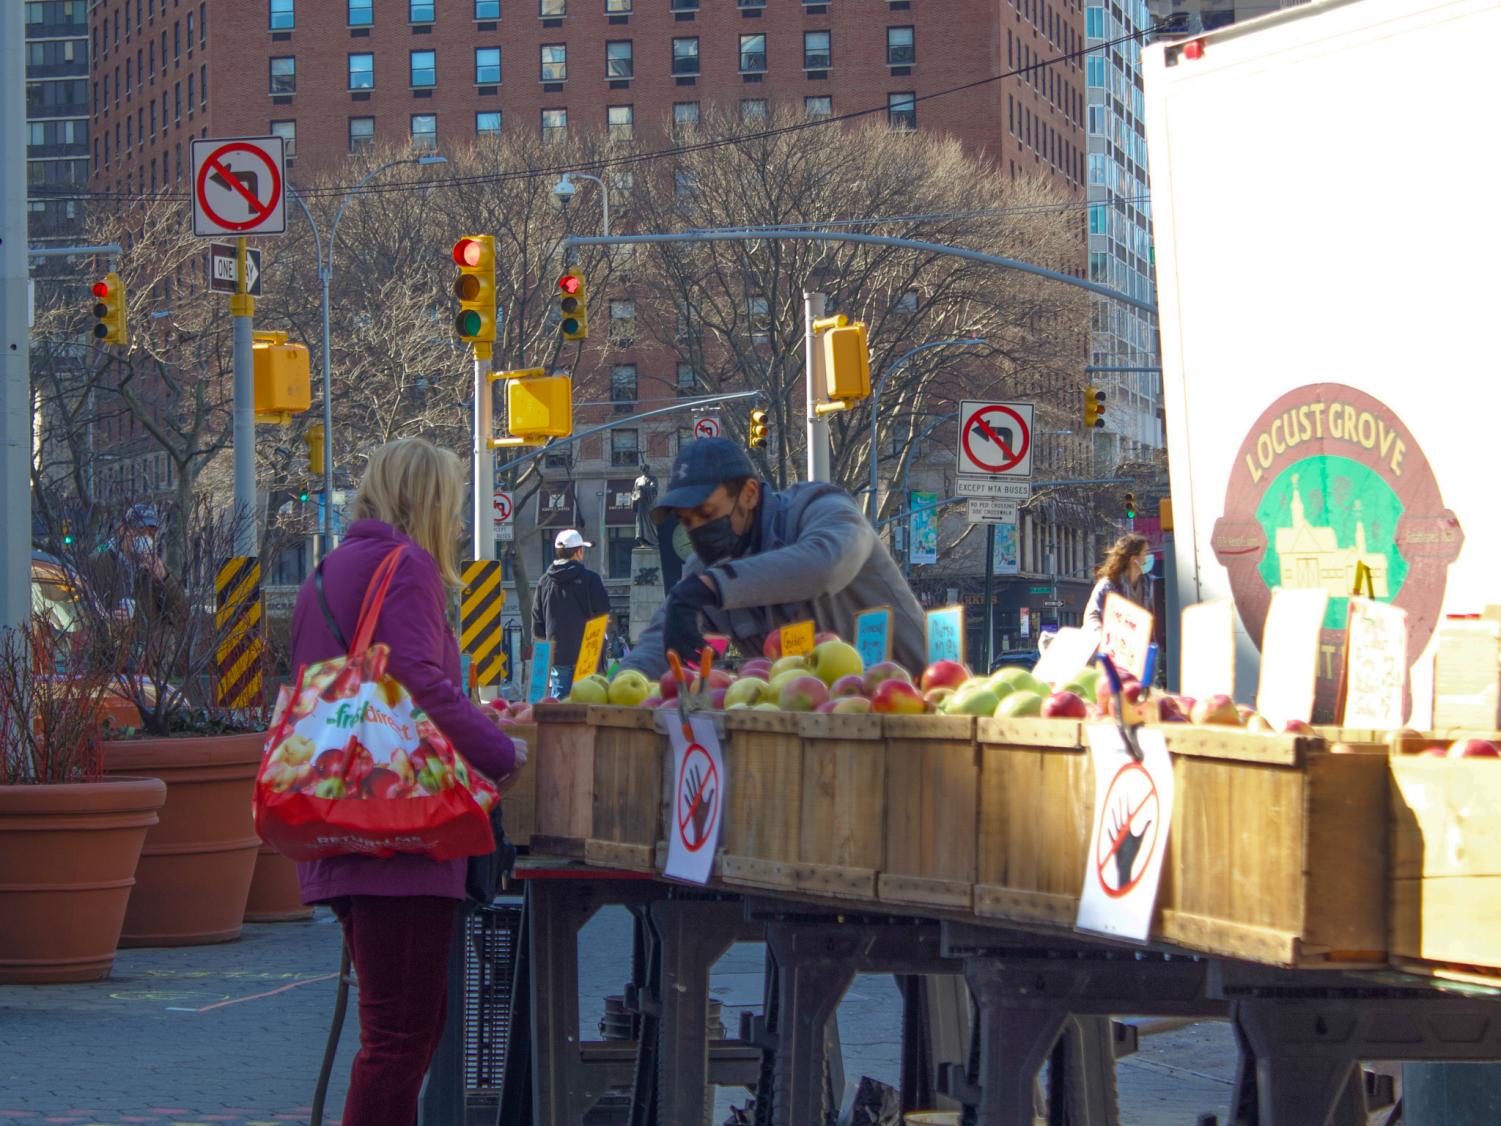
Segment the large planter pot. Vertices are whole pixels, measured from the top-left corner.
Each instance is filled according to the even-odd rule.
[[[265,736],[262,732],[229,735],[110,741],[105,744],[105,768],[108,775],[153,776],[167,784],[167,795],[157,826],[146,837],[119,944],[126,947],[191,945],[231,941],[239,937],[260,842],[253,827],[252,794]]]
[[[254,923],[268,923],[306,920],[314,914],[314,908],[302,905],[295,863],[277,852],[268,845],[262,844],[258,851],[243,920]]]
[[[160,779],[119,777],[96,783],[0,786],[0,983],[84,982],[106,978],[112,966],[142,847],[167,794]]]

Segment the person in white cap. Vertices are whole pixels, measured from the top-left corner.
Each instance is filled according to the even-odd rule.
[[[608,598],[601,576],[583,565],[585,550],[593,545],[584,539],[578,530],[569,528],[555,537],[555,561],[538,582],[534,597],[532,618],[534,639],[552,642],[551,694],[561,698],[571,690],[580,645],[586,622],[610,611]],[[583,676],[598,670],[580,670]]]

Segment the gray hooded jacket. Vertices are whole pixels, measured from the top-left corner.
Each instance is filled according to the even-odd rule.
[[[822,483],[800,483],[780,492],[764,491],[759,510],[761,548],[754,554],[720,563],[708,569],[720,592],[722,605],[703,610],[705,632],[728,634],[743,653],[759,654],[765,637],[782,626],[808,620],[853,642],[856,613],[888,605],[893,611],[893,652],[896,661],[910,670],[920,672],[925,662],[925,628],[923,611],[894,560],[855,501],[842,489]],[[662,642],[664,610],[660,609],[623,664],[656,678],[669,669]],[[702,574],[705,569],[696,556],[685,563],[684,577]]]

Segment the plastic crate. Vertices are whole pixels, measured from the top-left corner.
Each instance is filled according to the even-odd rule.
[[[515,974],[522,909],[520,899],[502,899],[469,915],[465,960],[464,1019],[463,1031],[465,1084],[469,1096],[498,1097],[504,1079],[506,1050],[511,1026],[511,994]]]

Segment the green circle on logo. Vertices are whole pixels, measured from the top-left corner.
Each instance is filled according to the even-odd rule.
[[[1264,492],[1255,514],[1267,537],[1267,550],[1258,569],[1267,587],[1325,588],[1330,595],[1324,623],[1326,629],[1344,629],[1349,594],[1355,588],[1357,563],[1366,563],[1377,600],[1394,601],[1410,568],[1397,549],[1394,535],[1404,511],[1402,502],[1380,474],[1353,460],[1341,456],[1320,455],[1301,460],[1283,470]]]

